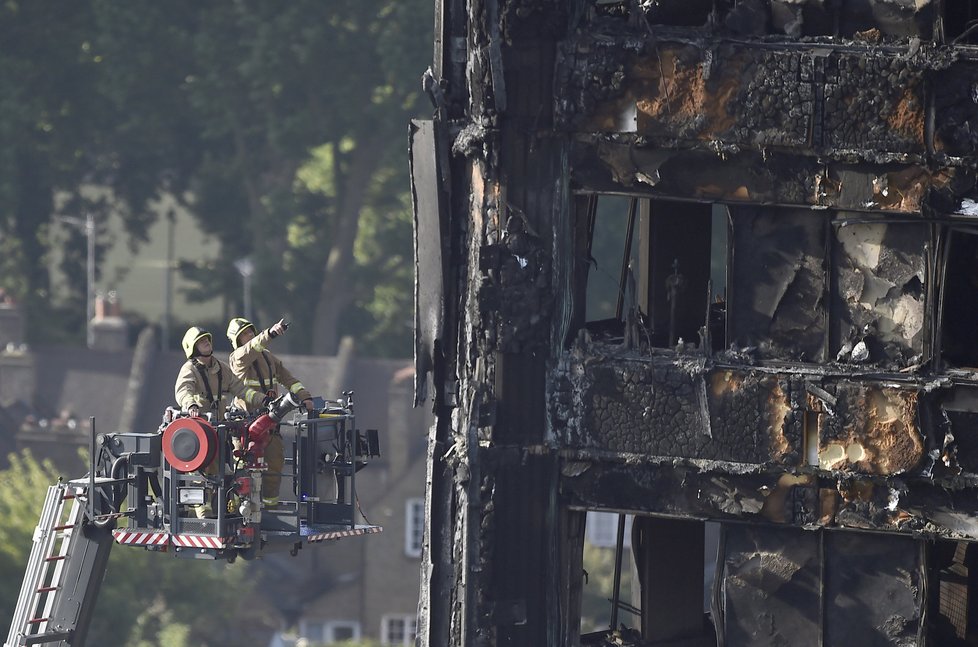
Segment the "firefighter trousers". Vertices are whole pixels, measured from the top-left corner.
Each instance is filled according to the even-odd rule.
[[[270,441],[265,450],[265,461],[268,468],[262,479],[262,499],[277,499],[279,496],[281,481],[281,475],[284,468],[284,445],[281,434],[277,431],[271,434]]]

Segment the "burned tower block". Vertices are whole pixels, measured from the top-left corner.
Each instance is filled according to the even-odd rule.
[[[978,27],[978,3],[959,0],[657,0],[438,0],[433,62],[422,78],[434,115],[409,127],[415,220],[417,402],[437,413],[430,435],[419,645],[514,645],[947,646],[978,644]],[[583,558],[589,511],[622,514],[609,622],[596,630],[581,623],[589,578]]]

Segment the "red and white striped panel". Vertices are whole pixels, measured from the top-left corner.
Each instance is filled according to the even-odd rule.
[[[120,529],[111,531],[116,542],[125,545],[142,545],[163,546],[168,545],[170,535],[165,532],[139,532]]]
[[[382,532],[382,527],[378,526],[362,526],[351,529],[326,531],[310,534],[303,538],[308,542],[315,542],[336,539],[353,536],[359,536],[367,534],[372,534]]]
[[[193,548],[204,548],[223,549],[225,546],[225,539],[220,537],[182,534],[173,534],[171,538],[172,543],[177,546]]]

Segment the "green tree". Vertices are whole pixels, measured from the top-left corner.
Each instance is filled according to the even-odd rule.
[[[112,551],[89,631],[88,645],[137,645],[148,647],[180,647],[184,645],[220,646],[231,644],[248,644],[250,637],[259,633],[269,634],[274,623],[263,610],[253,608],[253,588],[246,564],[174,559],[172,555],[116,546]],[[10,467],[0,473],[0,580],[11,584],[0,588],[0,619],[12,617],[32,542],[32,537],[48,487],[57,481],[56,470],[49,461],[40,462],[25,452],[10,455]],[[79,469],[83,471],[85,460],[79,460]]]
[[[39,323],[50,319],[49,280],[43,264],[47,241],[46,223],[55,210],[54,190],[77,172],[77,134],[85,130],[85,114],[76,108],[78,87],[86,85],[90,69],[78,58],[76,34],[90,24],[89,12],[73,7],[70,20],[50,22],[48,4],[8,2],[0,6],[0,141],[4,142],[0,152],[0,284],[7,292],[23,302],[31,321]],[[46,62],[43,75],[37,68],[38,59]]]
[[[405,157],[407,120],[416,109],[419,72],[424,68],[431,21],[429,3],[420,1],[369,3],[352,0],[323,3],[314,0],[287,5],[216,5],[203,15],[196,41],[200,76],[188,89],[190,101],[198,110],[208,161],[198,169],[196,212],[208,229],[221,235],[225,287],[238,284],[232,261],[250,255],[257,262],[254,292],[260,318],[268,322],[287,312],[305,325],[311,352],[334,351],[340,333],[365,331],[368,343],[399,333],[400,346],[384,350],[404,355],[409,351],[409,326],[391,329],[391,293],[401,295],[395,305],[407,313],[399,321],[409,321],[411,304],[410,221]],[[361,227],[370,212],[396,226]],[[398,237],[383,236],[393,229]],[[357,243],[377,233],[372,241]]]
[[[113,13],[108,3],[81,0],[67,9],[52,0],[8,1],[0,5],[0,142],[0,236],[0,287],[22,303],[29,319],[29,341],[84,340],[85,272],[86,241],[83,229],[73,229],[62,263],[72,296],[63,304],[52,301],[47,261],[51,218],[81,218],[90,213],[101,223],[111,211],[122,214],[132,242],[143,240],[153,217],[145,205],[162,190],[179,194],[186,188],[186,176],[180,173],[192,166],[175,162],[188,149],[180,144],[197,139],[185,110],[149,78],[121,78],[101,54],[101,36],[105,31],[106,16]],[[154,43],[153,57],[166,50],[168,56],[159,56],[153,77],[166,77],[182,49],[167,31],[127,53],[146,56]],[[154,106],[152,111],[121,102],[120,88],[140,85],[141,106]],[[95,250],[99,258],[106,247],[103,231]]]
[[[609,628],[612,608],[611,601],[614,596],[615,560],[615,549],[595,546],[587,542],[584,547],[583,564],[587,577],[582,596],[581,611],[581,632],[585,633]],[[619,599],[630,604],[632,600],[631,551],[627,549],[623,552],[622,574],[619,593]],[[626,612],[619,612],[619,625],[633,626],[638,621]]]
[[[354,332],[376,352],[406,355],[410,347],[410,236],[405,153],[407,119],[418,111],[418,79],[427,62],[432,8],[427,0],[364,2],[358,0],[216,3],[84,0],[61,12],[52,0],[9,1],[0,6],[0,133],[6,145],[0,154],[0,246],[4,271],[1,285],[26,303],[35,339],[65,338],[80,327],[81,299],[53,305],[43,261],[48,244],[46,224],[53,215],[122,213],[133,241],[140,241],[153,217],[147,202],[165,191],[182,200],[221,242],[220,262],[201,276],[199,295],[219,293],[238,301],[240,281],[232,262],[250,255],[258,266],[253,291],[260,321],[288,314],[306,330],[309,346],[292,350],[332,351],[340,334]],[[83,262],[84,239],[77,231],[65,253],[65,264],[76,268]],[[76,295],[83,295],[83,272],[68,272]]]
[[[188,640],[190,633],[189,627],[185,624],[177,621],[173,612],[160,597],[156,597],[137,618],[127,644],[137,647],[185,647],[191,644]]]
[[[9,455],[10,467],[0,472],[0,580],[6,583],[0,590],[0,627],[12,617],[32,542],[33,535],[48,487],[57,481],[57,472],[50,461],[36,461],[29,452]]]

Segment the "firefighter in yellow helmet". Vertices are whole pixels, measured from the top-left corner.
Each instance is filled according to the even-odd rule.
[[[229,322],[227,336],[233,348],[229,358],[230,370],[249,388],[257,391],[273,399],[279,395],[280,389],[288,389],[309,411],[314,407],[311,395],[304,385],[289,372],[278,358],[267,349],[269,341],[285,332],[287,326],[282,319],[266,330],[258,332],[253,324],[246,319],[238,317]],[[284,458],[283,444],[278,428],[272,432],[271,440],[265,451],[265,459],[269,469],[262,481],[262,496],[266,504],[274,506],[278,501]],[[252,411],[256,409],[242,399],[237,403]]]
[[[187,360],[179,371],[175,385],[175,398],[180,408],[195,416],[213,412],[217,420],[223,419],[226,407],[226,400],[232,397],[237,397],[255,406],[260,406],[264,396],[257,391],[249,388],[224,364],[213,355],[212,334],[196,325],[187,330],[181,343]],[[195,512],[199,518],[213,517],[212,503],[208,501],[205,505],[197,506]],[[208,474],[216,474],[217,466],[212,462],[204,467],[203,471]]]
[[[196,415],[210,411],[214,413],[217,420],[223,419],[227,398],[236,397],[254,407],[260,406],[264,396],[256,390],[249,388],[223,363],[213,356],[212,334],[196,326],[188,329],[182,340],[182,346],[187,360],[179,371],[175,385],[175,399],[180,408]]]

